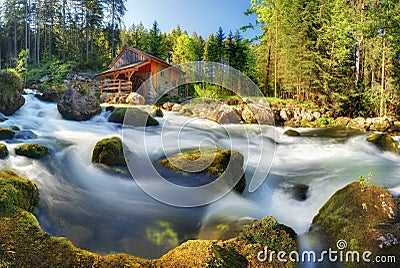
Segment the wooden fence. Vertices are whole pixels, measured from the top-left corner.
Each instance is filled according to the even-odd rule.
[[[120,80],[108,80],[106,81],[101,81],[99,88],[101,93],[106,92],[117,92],[119,93],[129,91],[129,92],[132,91],[132,82],[128,81]]]

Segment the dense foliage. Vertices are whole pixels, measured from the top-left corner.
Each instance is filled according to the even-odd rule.
[[[240,31],[226,32],[221,27],[205,39],[196,33],[189,34],[178,26],[168,33],[162,32],[156,20],[149,30],[141,23],[127,27],[121,21],[126,11],[125,0],[52,0],[48,1],[34,0],[4,0],[0,8],[0,68],[15,68],[29,81],[41,79],[46,73],[52,73],[52,81],[44,82],[53,85],[61,82],[66,73],[76,71],[103,71],[115,55],[126,45],[140,49],[173,64],[178,64],[196,60],[212,61],[227,64],[243,72],[255,81],[266,96],[285,99],[310,100],[319,106],[334,109],[335,115],[358,116],[399,115],[400,33],[400,2],[393,0],[354,1],[334,0],[313,1],[297,0],[250,0],[251,6],[247,12],[256,14],[258,18],[257,26],[262,28],[262,35],[257,42],[245,39]]]
[[[267,0],[251,0],[251,11],[257,14],[264,33],[259,44],[255,46],[257,65],[258,82],[266,94],[284,98],[291,97],[299,100],[310,99],[322,106],[329,105],[340,114],[353,116],[357,115],[372,116],[398,113],[400,32],[399,22],[400,18],[400,6],[399,1],[386,0],[360,1],[326,0],[322,1],[286,0],[271,1]]]

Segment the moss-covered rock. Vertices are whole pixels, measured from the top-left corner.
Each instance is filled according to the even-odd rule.
[[[149,126],[155,126],[159,125],[158,121],[151,116],[146,112],[140,109],[136,108],[116,108],[112,113],[109,118],[108,122],[121,123],[119,124],[125,123],[126,125],[138,127]],[[125,116],[126,114],[127,118],[125,122],[124,121]]]
[[[12,139],[14,137],[15,133],[14,131],[9,129],[0,127],[0,140]]]
[[[6,158],[9,154],[9,152],[6,145],[4,144],[0,144],[0,159],[2,159]]]
[[[234,247],[230,247],[219,242],[204,240],[189,240],[166,254],[156,262],[156,267],[247,267],[248,263],[245,257],[237,252]]]
[[[38,187],[34,183],[27,179],[19,177],[16,173],[11,171],[5,170],[0,170],[0,217],[8,216],[20,209],[28,210],[28,211],[32,209],[38,200],[39,195]]]
[[[15,153],[18,155],[25,156],[31,158],[38,159],[43,157],[49,154],[49,150],[46,146],[42,146],[38,144],[24,144],[26,145],[22,145],[15,148]]]
[[[394,141],[389,134],[381,133],[375,133],[370,135],[369,135],[366,140],[374,144],[380,149],[384,151],[395,152],[393,153],[398,153],[398,142]]]
[[[11,69],[7,69],[9,70],[4,70],[0,71],[0,112],[7,116],[12,115],[22,106],[24,105],[25,101],[24,97],[21,94],[22,89],[23,85],[23,81],[17,72]]]
[[[318,231],[324,235],[328,244],[332,249],[336,249],[338,240],[345,240],[347,243],[346,251],[357,251],[361,253],[367,251],[372,251],[371,259],[378,255],[392,256],[400,257],[400,246],[398,242],[400,238],[399,231],[399,223],[396,219],[397,209],[393,197],[387,190],[374,186],[366,186],[358,182],[354,182],[339,190],[329,199],[314,218],[312,222],[311,230]],[[364,263],[360,266],[360,263],[347,263],[347,266],[366,267],[368,263]]]
[[[266,249],[269,252],[265,252],[259,257],[269,256],[273,250],[275,252],[283,251],[288,253],[292,251],[296,251],[297,249],[296,239],[297,235],[294,230],[287,226],[278,223],[275,218],[270,216],[256,221],[251,225],[243,230],[238,237],[235,238],[232,242],[237,250],[241,255],[245,256],[248,261],[248,267],[295,267],[296,265],[289,259],[287,255],[283,258],[288,262],[283,262],[279,261],[274,257],[271,263],[268,259],[264,262],[260,262],[257,257],[259,252]]]
[[[284,134],[288,136],[295,137],[295,136],[299,136],[301,135],[298,131],[291,129],[289,129],[285,131]]]
[[[121,139],[118,137],[104,139],[98,142],[93,149],[92,158],[92,163],[100,163],[109,166],[127,166],[124,156],[123,151],[123,147]]]
[[[236,191],[241,193],[245,190],[246,182],[245,175],[243,169],[244,160],[243,155],[236,151],[215,149],[216,148],[207,148],[200,150],[191,150],[171,156],[160,161],[161,164],[166,168],[185,173],[204,173],[218,178],[219,177],[224,176],[223,180],[230,182],[233,180],[237,180],[239,175],[241,176],[234,188]]]

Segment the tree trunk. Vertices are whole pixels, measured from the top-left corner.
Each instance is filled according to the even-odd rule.
[[[382,117],[384,114],[384,90],[385,82],[384,84],[385,74],[385,42],[383,38],[383,47],[382,56],[382,60],[381,73],[382,71],[381,78],[381,84],[380,101],[380,112],[379,116]]]

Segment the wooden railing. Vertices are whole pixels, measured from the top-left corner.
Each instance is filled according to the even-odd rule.
[[[101,93],[106,92],[116,92],[120,93],[126,91],[131,91],[132,89],[132,82],[128,81],[120,80],[111,80],[107,81],[102,81],[100,84],[100,89]]]

